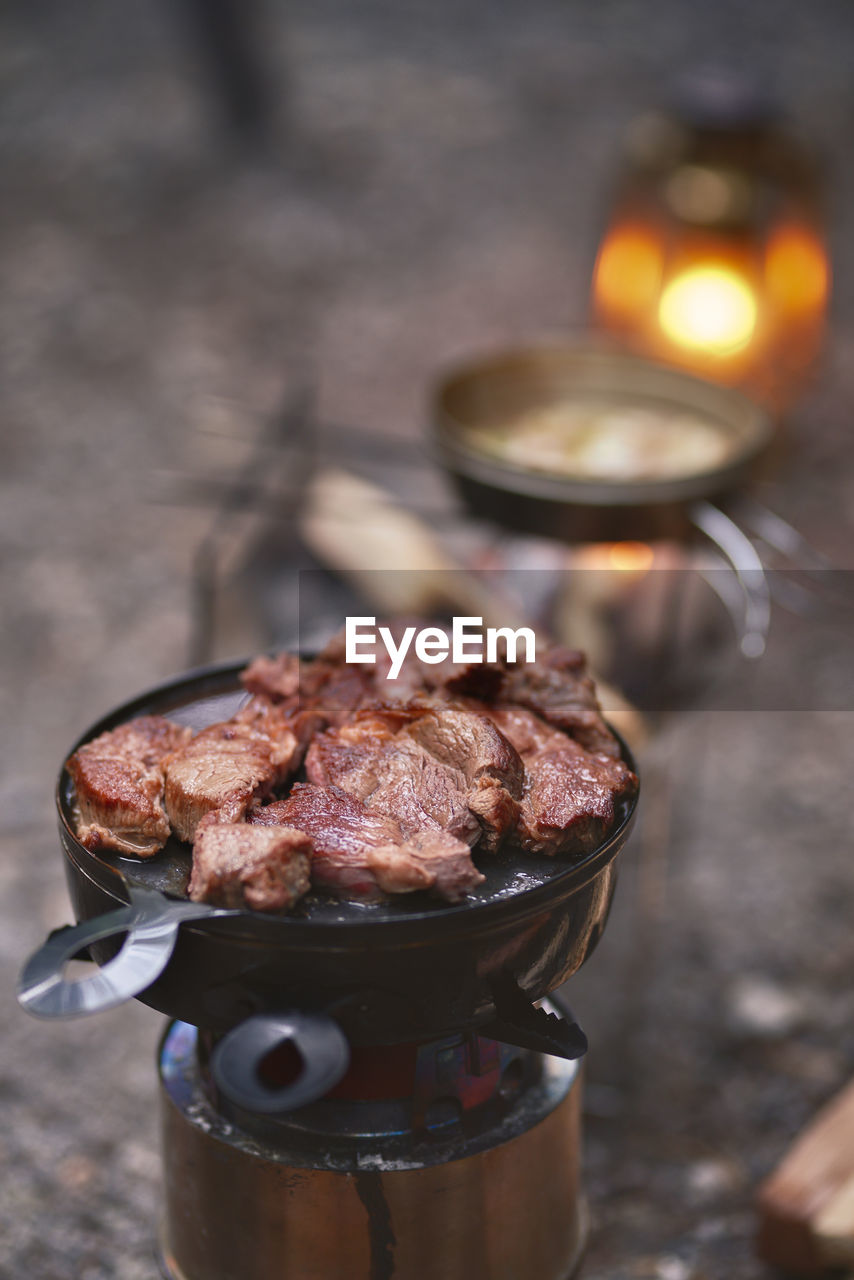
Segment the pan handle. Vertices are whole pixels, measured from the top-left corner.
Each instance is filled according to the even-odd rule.
[[[284,1114],[319,1099],[337,1084],[347,1071],[350,1059],[349,1044],[338,1023],[324,1013],[293,1012],[257,1014],[232,1029],[217,1044],[211,1056],[210,1067],[216,1085],[229,1101],[242,1109],[261,1115]],[[286,1083],[275,1083],[275,1052],[283,1050],[291,1047]],[[269,1061],[270,1071],[264,1072],[264,1059]],[[290,1079],[294,1065],[299,1074]]]
[[[18,983],[17,998],[22,1007],[32,1015],[44,1018],[69,1018],[108,1010],[141,993],[160,976],[171,957],[182,920],[222,914],[205,904],[167,899],[159,891],[131,888],[129,905],[57,931],[31,956],[22,969]],[[127,939],[116,956],[96,972],[78,979],[68,980],[63,976],[66,964],[92,943],[103,940],[127,932]]]
[[[750,539],[730,517],[710,502],[702,501],[691,506],[691,518],[694,524],[722,553],[731,566],[743,594],[744,606],[740,640],[741,653],[748,658],[760,658],[765,651],[771,616],[771,600],[768,582],[762,561]]]

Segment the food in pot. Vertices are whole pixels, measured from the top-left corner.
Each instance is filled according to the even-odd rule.
[[[174,831],[180,840],[191,841],[199,823],[206,814],[216,811],[223,821],[236,821],[243,818],[251,802],[266,797],[298,767],[303,753],[301,742],[282,710],[265,697],[253,697],[249,704],[228,721],[205,728],[165,761],[165,806]]]
[[[81,748],[67,765],[78,791],[78,835],[89,845],[144,856],[162,847],[169,833],[194,844],[189,894],[195,900],[267,911],[288,910],[308,890],[367,902],[424,889],[450,903],[459,901],[485,879],[473,858],[486,859],[507,841],[523,851],[563,856],[584,855],[599,844],[616,821],[619,802],[634,795],[638,780],[620,758],[619,744],[605,724],[581,653],[554,647],[534,663],[429,664],[409,653],[394,680],[381,665],[346,665],[340,636],[315,661],[302,662],[291,655],[257,658],[242,675],[250,700],[230,719],[191,734],[158,717],[143,717]],[[97,779],[111,776],[120,765],[113,805]]]
[[[537,663],[518,665],[503,670],[500,684],[492,696],[492,701],[526,707],[555,728],[562,730],[589,752],[619,759],[620,745],[602,718],[593,681],[586,673],[586,660],[579,651],[556,646],[544,652]]]
[[[199,822],[194,843],[192,872],[188,888],[189,896],[195,901],[213,901],[227,907],[246,907],[269,911],[289,910],[309,889],[312,841],[309,835],[286,825],[263,827],[240,822],[220,822],[212,815]]]
[[[160,716],[144,716],[103,734],[79,748],[66,764],[75,786],[77,833],[82,843],[91,850],[110,849],[140,857],[151,857],[163,847],[170,834],[170,825],[163,807],[164,785],[163,761],[189,739],[191,732]]]
[[[497,749],[506,761],[506,770],[518,794],[521,782],[521,766],[516,755],[491,723],[482,716],[483,726],[477,724],[478,717],[452,706],[435,709],[407,703],[404,715],[414,719],[398,727],[400,712],[383,708],[365,708],[349,723],[317,736],[306,757],[306,770],[309,781],[319,785],[336,785],[363,800],[373,810],[396,818],[406,834],[433,828],[447,832],[471,846],[478,842],[483,830],[469,802],[469,793],[478,791],[479,781],[473,776],[478,766],[476,736],[471,734],[457,743],[458,763],[449,762],[447,744],[435,743],[431,750],[429,730],[438,717],[447,716],[450,737],[454,721],[476,725],[485,737],[486,726]],[[427,720],[426,746],[418,740],[418,731]],[[465,767],[468,763],[473,782],[467,780]]]
[[[524,765],[526,784],[519,811],[516,833],[522,849],[551,854],[574,848],[581,850],[597,846],[615,821],[615,801],[635,791],[636,779],[621,761],[588,752],[578,742],[551,726],[525,707],[505,705],[492,708],[491,713],[498,727],[517,750]]]
[[[356,796],[334,785],[324,786],[295,783],[288,798],[262,807],[249,816],[252,823],[285,824],[305,832],[312,840],[311,880],[314,886],[340,898],[370,902],[380,901],[387,895],[429,889],[447,901],[456,902],[485,878],[472,863],[469,845],[440,829],[421,829],[408,839],[396,819],[373,809]]]
[[[568,399],[535,407],[507,421],[466,429],[467,440],[479,450],[524,470],[542,472],[588,481],[628,483],[679,478],[714,470],[725,462],[731,449],[725,432],[713,421],[665,403],[654,408],[616,401]]]

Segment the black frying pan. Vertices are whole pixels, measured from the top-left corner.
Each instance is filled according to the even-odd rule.
[[[148,861],[88,851],[74,835],[71,779],[63,768],[57,786],[59,826],[68,883],[78,925],[58,932],[26,963],[19,983],[19,1000],[36,1016],[61,1017],[100,1011],[133,997],[169,1015],[218,1032],[242,1031],[244,1052],[230,1057],[246,1064],[249,1040],[259,1056],[284,1017],[293,1039],[313,1058],[318,1051],[308,1041],[345,1033],[351,1043],[378,1044],[430,1039],[475,1025],[511,1042],[561,1053],[560,1036],[549,1046],[550,1027],[530,1004],[564,982],[589,956],[604,928],[616,880],[615,859],[630,833],[636,802],[625,805],[613,832],[600,847],[576,863],[529,855],[513,849],[478,860],[487,880],[463,904],[448,906],[421,894],[404,895],[383,904],[363,905],[310,895],[292,914],[277,916],[192,903],[185,896],[192,854],[175,839]],[[76,746],[135,716],[161,713],[196,729],[231,715],[245,696],[237,680],[242,663],[188,674],[124,704],[91,728]],[[85,947],[102,968],[91,976],[71,981],[63,978],[64,965]]]

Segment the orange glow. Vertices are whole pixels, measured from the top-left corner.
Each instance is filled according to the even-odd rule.
[[[770,238],[766,253],[766,282],[770,300],[779,308],[791,313],[800,313],[822,311],[827,298],[829,285],[829,267],[823,248],[813,233],[806,228],[792,225],[779,228]]]
[[[586,570],[594,570],[607,573],[614,571],[628,575],[642,575],[652,568],[655,558],[655,549],[642,541],[624,541],[611,543],[591,543],[575,548],[572,554],[572,561],[575,568]]]
[[[625,226],[614,229],[607,235],[601,246],[594,271],[594,292],[596,300],[605,309],[615,313],[628,316],[654,307],[660,284],[662,265],[662,252],[658,241],[648,230],[638,226]]]
[[[654,559],[654,549],[646,543],[634,541],[612,543],[608,550],[608,559],[612,568],[621,572],[644,573],[652,567]]]
[[[731,355],[743,349],[753,338],[757,322],[757,303],[753,291],[742,274],[724,265],[704,264],[684,270],[668,283],[661,296],[658,312],[659,322],[666,336],[677,345],[717,356]]]

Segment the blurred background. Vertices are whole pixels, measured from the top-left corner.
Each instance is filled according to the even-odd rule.
[[[600,4],[439,0],[424,4],[186,0],[138,5],[44,2],[0,11],[1,143],[5,193],[0,209],[3,599],[3,746],[0,884],[0,1092],[7,1117],[0,1133],[0,1273],[40,1280],[141,1280],[153,1276],[159,1176],[153,1055],[162,1019],[138,1003],[85,1023],[43,1026],[18,1013],[12,989],[19,965],[49,929],[70,919],[51,804],[55,773],[78,734],[116,703],[198,661],[240,655],[292,636],[297,568],[317,565],[300,538],[299,503],[316,455],[346,466],[425,514],[457,510],[460,547],[469,533],[424,442],[429,387],[448,363],[500,346],[588,325],[596,251],[610,218],[633,120],[660,101],[668,81],[713,66],[748,77],[785,107],[823,174],[833,289],[824,349],[805,394],[787,407],[786,458],[761,495],[835,565],[849,569],[854,528],[854,178],[847,153],[854,120],[854,11],[844,3]],[[854,763],[851,687],[835,702],[842,659],[777,618],[776,687],[758,711],[738,702],[682,708],[659,725],[647,749],[657,797],[626,863],[615,914],[598,954],[567,993],[590,1038],[585,1165],[594,1223],[585,1276],[757,1280],[771,1273],[754,1256],[753,1192],[809,1117],[854,1071],[851,831],[846,789]],[[825,662],[824,697],[791,699],[792,686]]]

